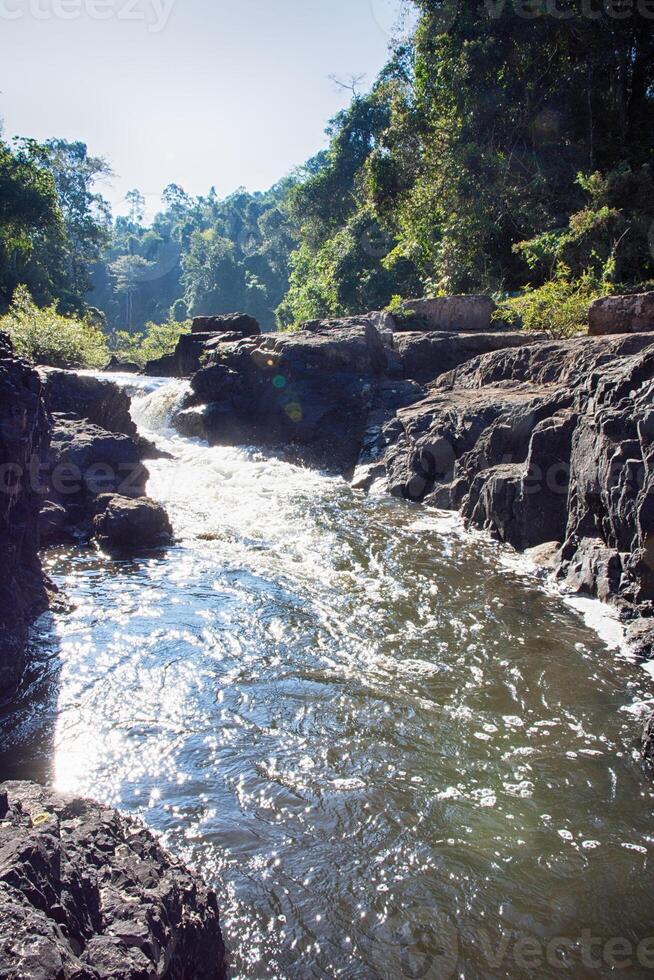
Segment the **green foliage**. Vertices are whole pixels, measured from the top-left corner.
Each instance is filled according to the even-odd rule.
[[[290,177],[265,193],[250,194],[241,189],[221,201],[213,189],[206,197],[190,198],[179,185],[170,185],[163,193],[164,210],[156,216],[151,227],[144,226],[142,199],[137,191],[129,192],[130,215],[116,219],[111,241],[95,271],[93,301],[103,309],[113,330],[141,331],[147,323],[198,315],[242,311],[254,316],[268,329],[274,328],[274,309],[281,301],[288,287],[289,255],[295,245],[285,208],[287,194],[298,178]]]
[[[6,307],[11,300],[14,290],[21,279],[29,280],[41,301],[52,300],[54,292],[55,261],[51,270],[35,273],[39,253],[49,249],[51,253],[61,250],[64,238],[64,227],[53,176],[35,162],[37,143],[26,143],[13,149],[0,140],[0,303]]]
[[[587,330],[589,306],[593,300],[610,294],[613,290],[610,284],[599,278],[591,271],[584,272],[579,278],[572,278],[570,269],[560,263],[556,269],[553,278],[537,288],[526,288],[517,296],[507,298],[500,302],[494,318],[531,331],[541,331],[556,339],[566,338]]]
[[[133,334],[123,331],[118,331],[115,336],[113,347],[113,351],[121,360],[135,363],[143,367],[147,361],[157,359],[174,351],[180,336],[191,331],[191,321],[179,322],[171,320],[161,324],[148,323],[143,331]]]
[[[602,278],[610,265],[612,281],[633,285],[653,275],[650,229],[654,222],[654,191],[650,169],[654,150],[654,33],[649,20],[635,8],[629,17],[587,16],[573,2],[559,2],[556,17],[545,6],[526,17],[522,5],[474,0],[462,5],[445,0],[415,0],[421,16],[412,44],[398,49],[368,96],[358,98],[332,122],[331,143],[320,171],[293,191],[289,205],[301,246],[292,266],[291,290],[279,313],[284,322],[321,311],[361,312],[361,304],[378,305],[367,290],[346,288],[342,263],[330,259],[334,245],[345,248],[343,234],[364,213],[387,235],[390,247],[378,261],[395,282],[386,300],[394,293],[496,292],[542,285],[554,276],[559,262],[569,266],[574,279],[582,279],[587,269]]]
[[[16,352],[38,364],[64,368],[99,368],[105,365],[109,356],[106,338],[97,322],[92,322],[91,317],[79,318],[62,315],[53,305],[40,309],[34,302],[26,286],[21,284],[15,290],[13,300],[6,315],[0,318],[0,329],[10,335]]]
[[[63,312],[82,310],[86,301],[103,310],[111,332],[143,333],[147,324],[207,314],[242,311],[258,317],[265,329],[289,327],[307,319],[355,314],[385,307],[397,296],[466,292],[507,293],[518,291],[531,302],[536,320],[557,296],[564,307],[554,331],[565,334],[584,319],[572,309],[591,291],[591,279],[607,288],[634,288],[654,275],[654,33],[641,5],[633,4],[626,17],[582,9],[575,0],[530,5],[479,0],[412,0],[420,18],[412,39],[397,46],[375,84],[330,121],[328,147],[264,194],[240,190],[221,200],[215,190],[194,199],[175,183],[164,190],[162,211],[146,226],[143,197],[137,189],[128,194],[129,214],[109,224],[108,207],[94,187],[109,169],[81,143],[21,141],[10,148],[0,141],[0,303],[8,303],[17,282],[26,282],[39,305],[57,303]]]
[[[575,278],[592,269],[596,275],[617,284],[636,284],[654,275],[654,257],[650,237],[654,222],[654,182],[650,166],[644,166],[635,172],[627,165],[606,175],[597,172],[578,176],[577,182],[589,199],[583,208],[569,217],[568,227],[546,233],[514,246],[514,251],[524,259],[537,280],[544,281],[552,275],[559,264],[567,266]]]
[[[56,303],[64,312],[81,312],[85,307],[85,297],[90,285],[89,267],[98,257],[106,238],[109,208],[101,197],[93,192],[94,181],[110,172],[103,160],[89,157],[85,144],[53,139],[41,145],[33,140],[14,140],[12,147],[0,141],[0,304],[8,305],[18,283],[25,283],[39,305]]]

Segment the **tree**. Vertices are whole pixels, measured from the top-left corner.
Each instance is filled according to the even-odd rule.
[[[137,189],[133,189],[126,193],[125,199],[129,206],[129,210],[128,214],[129,220],[133,225],[141,225],[143,221],[145,213],[145,199],[141,192]]]
[[[125,297],[125,325],[128,331],[132,331],[134,324],[133,311],[134,297],[141,284],[149,280],[153,264],[139,255],[128,255],[121,256],[110,265],[110,273],[115,283],[116,292]]]
[[[0,141],[0,303],[7,307],[19,282],[28,282],[39,302],[50,302],[57,293],[57,281],[65,243],[64,225],[53,177],[42,164],[42,148],[33,141],[18,142],[12,150],[5,142]],[[39,265],[39,254],[48,251],[51,257],[51,267],[46,269]]]
[[[46,142],[43,149],[43,162],[54,178],[59,204],[64,220],[67,239],[67,266],[70,292],[77,298],[79,307],[83,307],[85,295],[90,287],[89,272],[92,264],[97,261],[109,237],[110,211],[108,203],[95,189],[96,182],[112,175],[109,166],[102,158],[90,156],[86,144],[58,139],[53,139]]]

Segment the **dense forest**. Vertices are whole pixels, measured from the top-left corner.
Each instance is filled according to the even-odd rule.
[[[146,226],[143,198],[136,189],[129,196],[130,215],[114,219],[98,188],[110,167],[81,144],[61,140],[0,142],[0,301],[6,310],[20,285],[19,300],[64,317],[75,317],[104,332],[114,349],[150,324],[180,324],[193,315],[241,310],[258,317],[266,329],[287,328],[309,318],[350,314],[380,308],[417,294],[484,292],[511,299],[513,316],[525,323],[563,332],[574,329],[589,298],[618,290],[632,290],[654,281],[654,29],[647,5],[622,2],[495,3],[488,0],[414,0],[421,16],[412,39],[393,45],[385,68],[367,94],[354,93],[350,104],[329,123],[329,147],[265,193],[239,191],[222,200],[213,188],[205,197],[191,198],[176,184],[164,190],[162,211]]]

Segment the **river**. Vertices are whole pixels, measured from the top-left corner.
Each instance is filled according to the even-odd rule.
[[[177,436],[167,425],[184,383],[123,379],[136,388],[132,411],[141,431],[175,456],[150,464],[149,494],[167,505],[177,541],[166,553],[119,562],[88,549],[59,549],[48,554],[47,567],[68,601],[40,621],[33,640],[47,677],[24,692],[19,713],[4,731],[3,765],[10,755],[16,774],[31,776],[40,766],[59,789],[93,796],[140,816],[218,889],[234,978],[460,978],[608,976],[630,955],[632,977],[654,974],[654,907],[649,860],[654,851],[653,788],[638,758],[635,737],[652,700],[651,678],[589,627],[577,610],[489,541],[464,533],[457,519],[379,496],[364,497],[342,482],[247,449],[215,448]]]

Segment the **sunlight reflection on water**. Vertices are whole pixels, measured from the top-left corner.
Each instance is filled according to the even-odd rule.
[[[576,613],[517,571],[501,567],[495,545],[463,534],[456,520],[426,514],[393,501],[363,498],[341,482],[250,451],[209,447],[174,435],[165,425],[181,388],[150,383],[155,390],[134,402],[138,425],[176,457],[151,464],[149,492],[168,506],[178,541],[165,555],[110,562],[92,551],[52,553],[49,568],[74,602],[74,610],[56,615],[52,643],[61,661],[53,774],[59,788],[90,794],[142,815],[172,849],[201,869],[219,890],[236,977],[386,976],[379,933],[401,913],[413,921],[442,914],[455,928],[465,978],[519,975],[510,962],[492,969],[478,940],[485,929],[496,947],[506,929],[545,940],[554,935],[577,936],[582,926],[638,941],[654,910],[646,868],[652,847],[652,790],[635,755],[633,710],[642,715],[651,696],[647,674],[609,651]],[[546,964],[538,976],[558,976]]]

